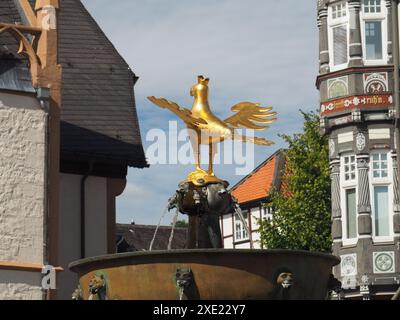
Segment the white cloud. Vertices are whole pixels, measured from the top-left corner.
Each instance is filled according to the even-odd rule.
[[[84,1],[84,3],[121,54],[140,78],[135,88],[137,106],[143,139],[147,131],[155,127],[168,129],[168,119],[174,119],[167,111],[158,109],[146,100],[147,95],[164,96],[190,109],[192,102],[188,89],[196,80],[198,73],[211,77],[210,103],[217,114],[223,118],[228,117],[230,106],[240,101],[253,101],[272,106],[279,114],[279,121],[268,130],[258,134],[278,142],[274,148],[256,148],[256,165],[284,144],[275,134],[279,132],[292,133],[301,129],[302,125],[298,109],[313,110],[317,109],[318,97],[315,85],[318,62],[318,30],[316,24],[316,1],[301,1],[301,5],[293,5],[300,1],[286,0],[217,0],[188,1],[184,0],[117,0],[111,6],[108,0]],[[193,167],[172,166],[155,166],[144,170],[130,169],[128,180],[132,184],[118,202],[119,219],[126,220],[128,216],[135,215],[139,223],[156,223],[166,201],[174,192],[178,184]],[[242,177],[235,176],[234,166],[216,166],[216,173],[234,184]]]

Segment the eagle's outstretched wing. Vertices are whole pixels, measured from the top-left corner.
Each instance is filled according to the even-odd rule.
[[[273,118],[277,113],[272,111],[271,113],[272,107],[262,107],[257,103],[246,102],[242,102],[235,105],[230,110],[237,113],[236,114],[224,120],[225,123],[235,128],[241,127],[256,130],[263,130],[268,128],[269,126],[262,125],[262,126],[255,124],[257,123],[268,124],[276,121],[278,119]]]
[[[158,106],[162,108],[166,108],[174,113],[183,120],[186,124],[190,124],[196,126],[200,124],[206,124],[208,123],[204,120],[199,118],[193,117],[191,111],[185,108],[180,107],[179,105],[164,98],[157,98],[153,96],[148,97],[148,99],[153,103]]]

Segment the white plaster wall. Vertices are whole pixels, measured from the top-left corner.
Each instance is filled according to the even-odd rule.
[[[57,285],[58,289],[58,299],[71,299],[71,295],[77,286],[78,282],[78,278],[75,273],[68,271],[68,264],[81,258],[80,235],[80,209],[81,185],[82,175],[60,174],[60,213],[59,228],[60,232],[59,245],[59,258],[61,266],[64,268],[64,272],[59,273]],[[89,177],[86,181],[86,190],[85,211],[86,217],[85,222],[86,226],[85,230],[86,236],[86,257],[107,254],[107,178]]]
[[[227,236],[232,235],[233,231],[232,230],[232,217],[229,213],[229,215],[224,215],[223,218],[223,236]]]
[[[225,238],[224,241],[224,248],[227,249],[232,249],[234,248],[233,241],[233,237],[228,237],[230,238]]]
[[[252,232],[253,245],[255,249],[259,249],[261,248],[260,241],[260,235],[258,231],[254,231],[256,232]]]
[[[45,183],[45,141],[46,115],[36,98],[1,92],[0,97],[0,260],[26,262],[43,264]],[[37,287],[33,287],[26,277],[15,277],[15,281],[6,279],[5,274],[12,271],[0,270],[0,296],[7,299],[12,297],[24,299],[39,298]],[[28,276],[41,276],[40,274],[32,273]]]
[[[42,263],[43,259],[43,231],[45,179],[44,169],[45,161],[45,115],[36,98],[19,96],[4,93],[0,93],[0,260]]]
[[[259,228],[258,221],[259,223],[260,217],[260,208],[258,207],[256,208],[252,208],[251,211],[251,225],[252,223],[251,229],[254,230],[258,230]]]
[[[41,288],[41,284],[42,278],[40,272],[13,271],[15,270],[1,270],[0,275],[0,300],[39,300],[43,299],[43,292]]]
[[[235,248],[238,249],[250,249],[250,242],[245,242],[247,243],[243,243],[235,245]]]

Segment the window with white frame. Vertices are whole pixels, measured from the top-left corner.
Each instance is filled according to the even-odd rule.
[[[392,207],[391,202],[392,185],[391,180],[392,178],[389,170],[391,158],[389,153],[386,150],[381,152],[374,152],[371,156],[371,195],[373,222],[373,236],[375,241],[384,240],[382,241],[390,240],[392,235]]]
[[[372,64],[385,63],[387,54],[387,21],[386,23],[387,10],[382,0],[362,0],[361,21],[362,19],[361,30],[363,41],[363,51],[364,61],[368,64]]]
[[[344,156],[343,158],[344,176],[344,180],[347,181],[351,181],[355,180],[356,176],[356,160],[355,155],[350,155],[348,156]]]
[[[381,11],[381,0],[363,0],[363,6],[364,4],[363,11],[363,12],[368,13],[380,13]]]
[[[272,206],[266,205],[262,207],[262,219],[264,219],[270,221],[271,221],[273,217],[273,213]]]
[[[343,232],[343,243],[346,245],[356,243],[358,235],[357,216],[357,183],[356,156],[353,154],[349,154],[341,156],[341,179],[340,177],[341,185],[341,205],[343,217],[342,216]]]
[[[387,178],[388,176],[388,154],[386,153],[377,153],[372,155],[372,166],[373,178]]]
[[[341,17],[346,17],[347,13],[346,8],[346,3],[344,2],[340,2],[342,3],[334,4],[332,7],[332,19],[343,18]]]
[[[340,2],[336,3],[329,7],[329,15],[328,19],[329,31],[329,44],[330,66],[333,71],[346,67],[348,62],[349,56],[348,48],[349,26],[348,13],[347,2]]]
[[[234,219],[235,217],[235,241],[239,241],[246,240],[250,237],[249,236],[243,223],[243,222],[238,214],[235,214]],[[242,214],[245,221],[248,225],[248,213],[247,211],[243,211]]]

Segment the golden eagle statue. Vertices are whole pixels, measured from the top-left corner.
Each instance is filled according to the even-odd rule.
[[[235,105],[230,109],[236,114],[224,120],[220,119],[212,113],[208,100],[209,86],[208,88],[209,79],[202,76],[198,76],[198,83],[191,88],[190,95],[194,97],[194,101],[192,110],[180,107],[177,103],[171,102],[164,98],[148,97],[150,101],[161,108],[165,108],[171,111],[184,121],[188,129],[195,156],[196,166],[196,170],[189,175],[187,180],[197,185],[203,185],[209,183],[222,181],[214,175],[213,168],[213,161],[217,148],[216,144],[228,139],[239,140],[256,144],[268,146],[273,144],[273,142],[262,138],[239,135],[235,130],[237,128],[244,128],[256,130],[263,130],[269,127],[265,125],[276,121],[276,112],[272,112],[272,107],[261,107],[259,103],[242,102]],[[209,144],[209,165],[208,172],[200,168],[200,144]]]

